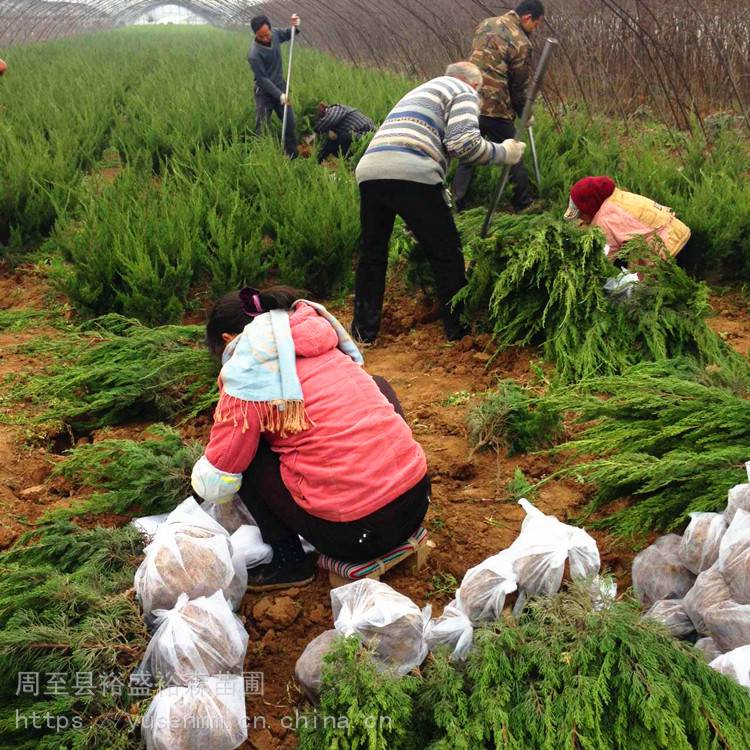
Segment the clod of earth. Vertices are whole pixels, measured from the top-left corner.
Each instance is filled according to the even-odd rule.
[[[276,597],[266,596],[253,606],[252,613],[253,617],[260,627],[267,630],[277,627],[282,629],[290,626],[300,614],[301,608],[290,596],[280,596]]]

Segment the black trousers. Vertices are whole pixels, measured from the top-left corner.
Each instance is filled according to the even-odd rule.
[[[278,102],[266,94],[263,90],[256,88],[255,93],[256,120],[255,127],[255,134],[259,136],[268,125],[274,111],[282,122],[284,107]],[[287,121],[284,142],[284,149],[288,156],[297,157],[296,121],[293,108],[287,107]]]
[[[430,478],[426,476],[412,488],[381,509],[361,519],[349,522],[331,522],[311,515],[296,503],[282,481],[279,458],[265,440],[261,440],[258,451],[252,463],[244,474],[240,495],[257,522],[264,541],[270,544],[300,534],[320,552],[348,562],[363,562],[382,555],[401,544],[418,529],[428,509],[430,498]],[[395,393],[389,383],[383,378],[375,376],[374,380],[400,416],[404,415]],[[357,471],[357,466],[352,466],[351,471]]]
[[[361,245],[355,283],[355,298],[352,330],[360,340],[371,341],[377,336],[381,323],[388,255],[388,247],[396,215],[403,219],[422,247],[433,271],[443,321],[448,338],[454,338],[461,331],[460,306],[451,309],[450,300],[466,283],[464,258],[461,251],[461,241],[441,185],[429,185],[405,180],[371,180],[360,183],[361,213]]]
[[[534,197],[523,161],[520,161],[510,169],[510,180],[514,186],[514,193],[512,197],[512,205],[517,210],[523,209],[533,201]],[[480,131],[484,137],[493,142],[500,143],[506,139],[515,137],[516,133],[514,122],[509,120],[484,116],[480,116],[479,121]],[[457,206],[461,207],[464,203],[468,194],[472,180],[474,168],[469,165],[460,164],[456,172],[453,181],[452,190]]]
[[[340,156],[344,158],[348,157],[352,143],[352,136],[351,132],[343,131],[337,131],[337,139],[327,138],[321,146],[318,156],[318,162],[321,163],[329,156]]]

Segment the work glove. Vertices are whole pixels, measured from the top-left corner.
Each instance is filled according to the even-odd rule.
[[[196,495],[215,504],[220,504],[230,501],[239,490],[242,482],[242,474],[236,474],[222,471],[213,466],[204,455],[194,465],[191,476],[191,485]]]
[[[526,147],[526,143],[512,139],[507,139],[501,144],[505,152],[504,164],[515,165],[522,159]]]
[[[527,125],[527,127],[533,127],[535,124],[535,116],[532,114],[529,119]]]
[[[332,130],[328,130],[328,138],[331,140],[337,140],[337,135],[336,131]]]
[[[284,93],[282,93],[280,98],[280,102],[282,106],[291,106],[291,97],[289,97]]]
[[[300,26],[300,18],[297,14],[293,14],[290,21],[290,25],[298,29]]]

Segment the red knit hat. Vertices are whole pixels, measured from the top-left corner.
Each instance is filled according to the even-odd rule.
[[[598,212],[605,200],[612,195],[616,187],[614,181],[606,176],[585,177],[574,184],[570,191],[571,201],[582,214],[592,217]]]

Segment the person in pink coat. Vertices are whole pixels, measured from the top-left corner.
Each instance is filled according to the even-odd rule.
[[[589,176],[579,180],[570,188],[570,201],[565,215],[565,219],[579,219],[583,224],[597,226],[605,236],[607,244],[605,250],[608,259],[615,261],[623,246],[632,239],[642,237],[661,255],[676,256],[684,247],[691,235],[690,229],[678,219],[672,209],[657,203],[649,198],[620,189],[609,176]]]
[[[320,552],[348,562],[363,562],[383,554],[407,540],[419,527],[429,506],[430,484],[424,451],[413,437],[392,387],[382,378],[370,376],[363,368],[361,355],[341,324],[320,305],[301,299],[301,293],[283,286],[261,290],[247,289],[227,295],[215,303],[207,321],[206,341],[213,355],[223,361],[219,382],[220,394],[209,442],[192,473],[195,494],[214,503],[227,502],[238,492],[255,519],[265,542],[273,548],[272,562],[249,571],[249,589],[256,590],[301,585],[313,579],[316,570],[300,544],[300,535]]]

